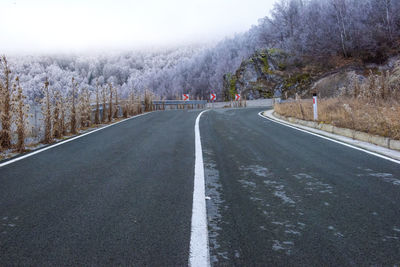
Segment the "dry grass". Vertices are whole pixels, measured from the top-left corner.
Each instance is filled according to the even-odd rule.
[[[395,139],[400,140],[400,60],[391,71],[384,72],[377,75],[370,71],[368,77],[361,82],[356,78],[352,85],[347,88],[340,88],[340,97],[325,99],[320,99],[318,103],[318,121],[331,124],[338,127],[342,127],[377,135],[388,137]],[[275,111],[279,114],[305,120],[313,120],[313,115],[312,100],[299,100],[275,105]]]
[[[362,98],[338,97],[340,98],[320,99],[318,105],[318,121],[340,127],[352,129],[376,135],[388,137],[395,139],[400,140],[400,103],[394,100],[390,101],[386,100],[377,100],[373,102]],[[313,120],[313,115],[312,100],[299,100],[291,102],[278,104],[274,106],[276,112],[281,115],[306,120]]]

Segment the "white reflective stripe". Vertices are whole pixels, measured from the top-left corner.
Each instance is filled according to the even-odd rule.
[[[191,232],[190,247],[189,266],[194,267],[205,267],[210,266],[208,235],[206,211],[205,188],[204,169],[199,123],[201,115],[208,110],[205,110],[200,113],[197,118],[195,124],[195,163],[194,180],[193,203],[192,211]]]

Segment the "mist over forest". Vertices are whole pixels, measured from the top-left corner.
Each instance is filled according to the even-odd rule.
[[[274,48],[278,48],[286,52],[293,61],[307,57],[317,59],[332,56],[347,58],[356,58],[366,62],[382,63],[399,48],[400,24],[400,1],[386,0],[283,0],[276,3],[270,15],[259,19],[259,23],[246,32],[210,45],[196,45],[150,51],[136,51],[94,55],[76,54],[22,56],[10,56],[9,60],[13,77],[19,76],[20,83],[29,100],[42,97],[41,89],[47,76],[51,87],[65,95],[71,90],[71,80],[73,76],[78,83],[78,87],[93,91],[97,80],[102,84],[111,83],[118,88],[122,98],[126,97],[130,91],[141,94],[146,90],[151,90],[157,97],[169,99],[180,98],[182,93],[188,93],[195,98],[206,98],[210,91],[216,92],[220,100],[224,89],[223,78],[225,74],[234,73],[241,63],[256,51]]]

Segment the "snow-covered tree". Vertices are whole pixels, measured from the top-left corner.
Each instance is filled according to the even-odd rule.
[[[70,120],[70,133],[72,134],[76,134],[77,132],[77,128],[76,130],[77,124],[76,103],[76,99],[77,83],[74,78],[73,76],[71,80],[72,81],[71,100]]]
[[[43,143],[48,144],[52,142],[53,141],[52,126],[52,119],[51,110],[52,106],[50,93],[49,86],[49,82],[47,78],[45,79],[44,85],[42,93],[44,97],[43,98],[41,102],[42,108],[42,114],[44,126],[44,134]]]
[[[25,141],[27,130],[29,126],[28,120],[29,112],[29,107],[26,103],[26,97],[24,94],[19,82],[19,77],[17,76],[15,80],[14,88],[15,87],[13,100],[14,106],[13,108],[14,112],[14,121],[16,125],[17,141],[16,146],[16,150],[21,153],[25,151]]]
[[[110,83],[108,84],[109,90],[109,105],[108,118],[108,122],[111,122],[112,121],[113,113],[113,90],[114,92],[113,88],[112,83]]]
[[[97,78],[96,83],[96,102],[95,117],[94,122],[95,124],[99,124],[100,122],[100,118],[99,120],[100,114],[100,97],[99,95],[100,91],[99,93],[100,88],[99,81]]]
[[[4,55],[0,60],[2,71],[3,76],[0,82],[0,99],[1,123],[2,127],[0,131],[0,148],[5,149],[9,149],[12,147],[11,140],[12,136],[11,132],[12,112],[12,103],[11,98],[13,93],[13,89],[11,83],[11,71],[7,60]]]

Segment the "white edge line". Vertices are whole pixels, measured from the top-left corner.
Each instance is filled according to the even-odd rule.
[[[281,122],[277,120],[269,118],[261,114],[263,113],[259,111],[258,115],[263,118],[268,120],[285,126],[303,132],[322,138],[342,145],[355,149],[383,159],[399,164],[400,164],[400,161],[397,160],[368,150],[359,147],[340,141],[331,138],[315,133],[290,125],[289,123]]]
[[[205,188],[204,170],[202,149],[199,125],[200,118],[203,113],[209,111],[207,110],[203,111],[197,116],[195,124],[195,159],[194,182],[193,201],[191,225],[190,253],[189,258],[189,266],[194,267],[199,267],[210,266],[209,246],[208,235],[206,211]]]
[[[151,113],[152,112],[147,112],[149,113],[145,113],[134,116],[105,126],[88,132],[68,139],[57,143],[52,145],[50,145],[27,154],[16,158],[12,159],[0,164],[0,168],[13,163],[24,159],[40,153],[53,148],[72,141],[104,129],[118,124],[126,121],[132,119]]]

